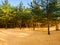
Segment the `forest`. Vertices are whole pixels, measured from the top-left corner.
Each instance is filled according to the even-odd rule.
[[[34,0],[28,4],[26,4],[30,6],[28,7],[22,6],[24,5],[23,2],[20,2],[19,5],[15,6],[12,6],[10,5],[8,0],[4,0],[4,2],[2,1],[1,0],[2,4],[0,4],[0,28],[16,28],[16,27],[21,29],[22,28],[33,28],[34,31],[36,29],[34,28],[43,27],[47,27],[48,29],[48,34],[50,34],[50,27],[55,26],[56,30],[58,31],[59,30],[59,26],[58,26],[60,22],[60,2],[57,0]]]

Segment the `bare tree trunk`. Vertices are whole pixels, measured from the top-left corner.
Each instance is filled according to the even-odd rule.
[[[35,30],[35,23],[33,23],[33,30]]]
[[[48,18],[48,35],[50,35],[50,23]]]
[[[58,23],[56,18],[55,24],[56,26],[56,31],[60,30],[59,29]]]
[[[19,23],[19,27],[21,31],[21,23]]]
[[[7,20],[5,23],[5,29],[7,29]]]

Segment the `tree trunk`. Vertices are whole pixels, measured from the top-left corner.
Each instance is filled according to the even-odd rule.
[[[7,29],[7,20],[5,23],[5,29]]]
[[[56,27],[56,31],[60,30],[59,29],[57,19],[56,19],[55,23]]]
[[[48,18],[48,35],[50,35],[50,23]]]
[[[49,5],[49,1],[47,0],[47,5],[46,10],[47,14],[47,18],[48,30],[48,35],[50,35],[50,16],[49,7],[48,3]]]
[[[50,15],[48,11],[47,16],[47,21],[48,27],[47,25],[48,29],[48,35],[50,35]]]
[[[19,26],[21,31],[21,24]]]
[[[33,23],[33,30],[35,30],[35,23]]]

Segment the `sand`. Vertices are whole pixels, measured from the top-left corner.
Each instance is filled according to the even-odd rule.
[[[38,30],[38,29],[35,31],[33,31],[30,27],[29,31],[28,28],[21,29],[21,31],[19,28],[7,29],[2,28],[4,29],[2,29],[1,27],[0,32],[0,45],[60,45],[60,31],[54,31],[56,30],[51,31],[51,35],[49,35],[48,36],[47,31]],[[46,30],[48,29],[43,29]]]

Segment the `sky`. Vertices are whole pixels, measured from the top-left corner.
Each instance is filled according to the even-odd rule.
[[[28,3],[29,3],[33,0],[8,0],[9,2],[12,6],[16,6],[22,1],[24,6],[29,7]],[[0,5],[2,2],[3,1],[5,0],[0,0]]]
[[[18,6],[21,1],[22,1],[24,6],[27,7],[29,7],[28,3],[29,3],[33,0],[8,0],[11,5],[14,6]],[[0,4],[3,3],[1,2],[5,0],[0,0]],[[59,1],[60,1],[60,0],[59,0]]]

